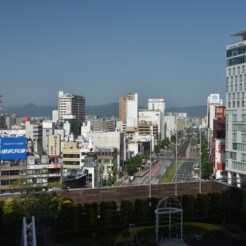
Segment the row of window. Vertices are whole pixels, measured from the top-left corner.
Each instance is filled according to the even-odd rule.
[[[238,123],[239,124],[233,124],[232,127],[232,131],[235,131],[233,132],[239,131],[246,132],[246,124],[242,124]]]
[[[229,57],[235,56],[246,53],[246,45],[242,45],[244,46],[237,47],[229,50],[227,50],[227,52],[226,56]]]
[[[235,101],[237,102],[234,101],[230,102],[232,101],[228,101],[227,106],[229,108],[234,108],[238,107],[236,108],[242,107],[246,106],[245,105],[244,101],[241,101],[241,105],[240,106],[240,101]]]
[[[246,144],[237,143],[233,143],[233,150],[246,151]]]
[[[237,141],[237,133],[233,132],[232,135],[232,141],[235,141],[233,142]],[[241,136],[241,142],[246,142],[246,134],[242,133]]]
[[[6,176],[19,175],[24,173],[20,172],[20,170],[9,170],[7,171],[1,171],[1,176]]]
[[[244,78],[244,81],[246,81],[246,75],[245,73],[243,77],[243,75],[233,76],[228,76],[227,79],[228,84],[229,83],[233,83],[242,82]]]
[[[244,92],[239,93],[241,92],[234,93],[236,92],[233,93],[228,93],[228,100],[245,99],[244,98]]]
[[[246,164],[241,162],[232,161],[232,168],[236,170],[245,171],[246,171]]]
[[[243,86],[241,82],[239,85],[237,84],[233,84],[235,85],[231,84],[230,83],[230,87],[228,83],[227,82],[226,87],[226,91],[229,92],[239,92],[243,90]],[[246,83],[244,83],[244,90],[246,90]]]
[[[64,160],[63,165],[80,165],[80,162],[78,161],[65,161]]]
[[[78,154],[64,154],[63,157],[66,158],[80,158],[80,155]]]
[[[242,66],[238,66],[236,69],[236,67],[230,68],[227,69],[227,76],[229,76],[238,74],[246,72],[245,71],[245,67],[243,64]]]
[[[232,58],[227,60],[227,66],[232,66],[244,63],[246,62],[246,56],[239,56],[241,57]]]

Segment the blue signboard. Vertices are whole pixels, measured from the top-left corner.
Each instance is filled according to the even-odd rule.
[[[25,137],[3,137],[5,138],[0,138],[0,160],[22,160],[26,159],[26,150],[27,146],[26,142],[27,142]]]

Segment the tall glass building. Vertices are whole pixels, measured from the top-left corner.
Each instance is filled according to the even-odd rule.
[[[231,44],[226,47],[226,57],[227,61],[226,74],[226,106],[227,110],[226,117],[226,166],[225,168],[228,173],[228,183],[232,184],[239,187],[246,187],[246,109],[245,105],[246,87],[246,30],[232,35],[241,37],[241,40],[237,42]]]

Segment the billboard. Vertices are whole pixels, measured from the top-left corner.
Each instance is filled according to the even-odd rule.
[[[216,106],[215,109],[215,118],[220,118],[225,119],[226,115],[226,111],[225,106]]]
[[[0,160],[22,160],[26,159],[26,149],[27,145],[26,142],[27,142],[25,137],[3,137],[5,138],[0,138]]]

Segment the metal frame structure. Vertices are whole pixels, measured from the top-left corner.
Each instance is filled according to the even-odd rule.
[[[156,243],[158,244],[163,238],[174,239],[178,239],[182,241],[183,239],[183,210],[182,205],[180,201],[177,197],[165,197],[160,200],[157,207],[155,211],[156,219],[156,224],[155,228],[156,236]]]
[[[37,246],[36,239],[35,219],[33,215],[31,221],[29,224],[27,224],[26,219],[26,217],[23,217],[22,233],[22,237],[21,244],[23,246]]]

